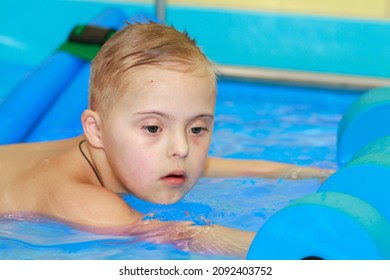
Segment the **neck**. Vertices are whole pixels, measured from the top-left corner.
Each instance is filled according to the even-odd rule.
[[[116,193],[127,193],[126,189],[120,183],[117,179],[113,172],[109,163],[108,162],[106,154],[103,148],[96,148],[92,146],[86,141],[80,145],[85,154],[91,163],[91,168],[94,172],[99,183],[104,187]]]
[[[82,155],[90,166],[93,171],[95,174],[98,180],[102,187],[104,187],[104,184],[99,172],[95,166],[93,160],[91,161],[83,150],[82,145],[85,143],[88,147],[86,140],[81,140],[79,143],[79,149]]]

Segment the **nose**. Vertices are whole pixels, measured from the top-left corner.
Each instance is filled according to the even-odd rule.
[[[179,158],[181,159],[187,157],[187,156],[189,152],[189,148],[187,136],[185,132],[175,132],[170,138],[170,142],[169,147],[170,145],[169,152],[169,156],[175,158]]]

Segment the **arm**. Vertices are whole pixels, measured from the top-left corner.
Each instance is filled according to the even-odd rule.
[[[275,178],[297,179],[312,178],[317,178],[324,180],[336,170],[323,169],[314,167],[308,167],[263,160],[250,160],[228,159],[209,157],[206,163],[203,174],[204,177],[252,177]]]
[[[88,193],[73,195],[73,199],[61,205],[60,210],[56,208],[62,216],[51,215],[65,221],[70,225],[81,230],[99,234],[130,236],[134,236],[137,240],[141,240],[159,244],[171,244],[181,250],[191,251],[203,254],[225,255],[240,258],[244,258],[254,237],[255,233],[216,225],[197,226],[190,222],[166,222],[154,219],[150,220],[144,220],[144,215],[130,207],[125,201],[117,195],[105,189],[93,187]],[[74,207],[74,205],[80,205],[85,204],[86,194],[88,197],[88,207]],[[78,191],[83,186],[79,186]],[[64,199],[59,202],[64,203]]]
[[[147,221],[141,221],[136,224],[114,229],[107,229],[99,233],[104,233],[135,236],[139,240],[145,241],[157,244],[171,244],[180,250],[189,251],[209,255],[221,255],[234,257],[244,259],[255,236],[255,232],[246,231],[215,225],[197,226],[192,224],[192,222],[164,222],[157,220],[149,220]]]

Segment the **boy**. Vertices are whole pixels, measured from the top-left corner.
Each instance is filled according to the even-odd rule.
[[[214,110],[216,99],[216,78],[211,64],[190,38],[172,28],[154,23],[129,25],[114,36],[104,45],[92,64],[90,87],[90,104],[81,117],[85,135],[76,138],[53,142],[11,145],[0,147],[0,171],[2,175],[0,186],[0,214],[13,213],[34,213],[62,220],[76,227],[99,233],[136,235],[145,240],[158,243],[171,243],[182,249],[203,253],[222,254],[244,258],[255,233],[217,226],[192,226],[190,222],[163,222],[155,220],[143,220],[143,215],[133,209],[121,199],[118,193],[130,193],[147,201],[166,204],[178,201],[192,188],[201,175],[209,177],[222,176],[240,177],[251,176],[297,178],[326,176],[327,171],[272,162],[228,160],[207,157],[213,126]]]

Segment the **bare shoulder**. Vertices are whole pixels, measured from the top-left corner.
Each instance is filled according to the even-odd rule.
[[[142,214],[133,209],[117,194],[105,188],[90,184],[88,171],[92,173],[79,151],[78,144],[81,138],[76,138],[67,140],[37,143],[8,145],[0,147],[0,170],[2,174],[0,181],[0,213],[19,212],[31,212],[49,216],[66,222],[95,227],[110,227],[134,224],[142,219]]]
[[[0,145],[0,170],[3,174],[7,174],[17,176],[23,174],[37,166],[40,162],[45,162],[58,155],[63,153],[71,147],[76,146],[79,138],[75,138],[71,139],[46,142],[28,143],[22,143],[7,145]],[[2,177],[0,180],[5,181]]]
[[[86,184],[72,184],[72,186],[60,187],[48,197],[48,205],[50,209],[46,212],[51,213],[53,217],[67,222],[75,224],[100,228],[105,228],[122,226],[134,224],[141,220],[143,215],[133,209],[118,195],[104,188]]]
[[[15,212],[39,212],[37,208],[41,207],[41,199],[47,192],[48,185],[53,184],[63,179],[68,180],[70,176],[68,166],[71,166],[65,161],[62,165],[58,159],[70,147],[74,145],[75,139],[68,140],[33,143],[23,143],[0,146],[0,213]]]

